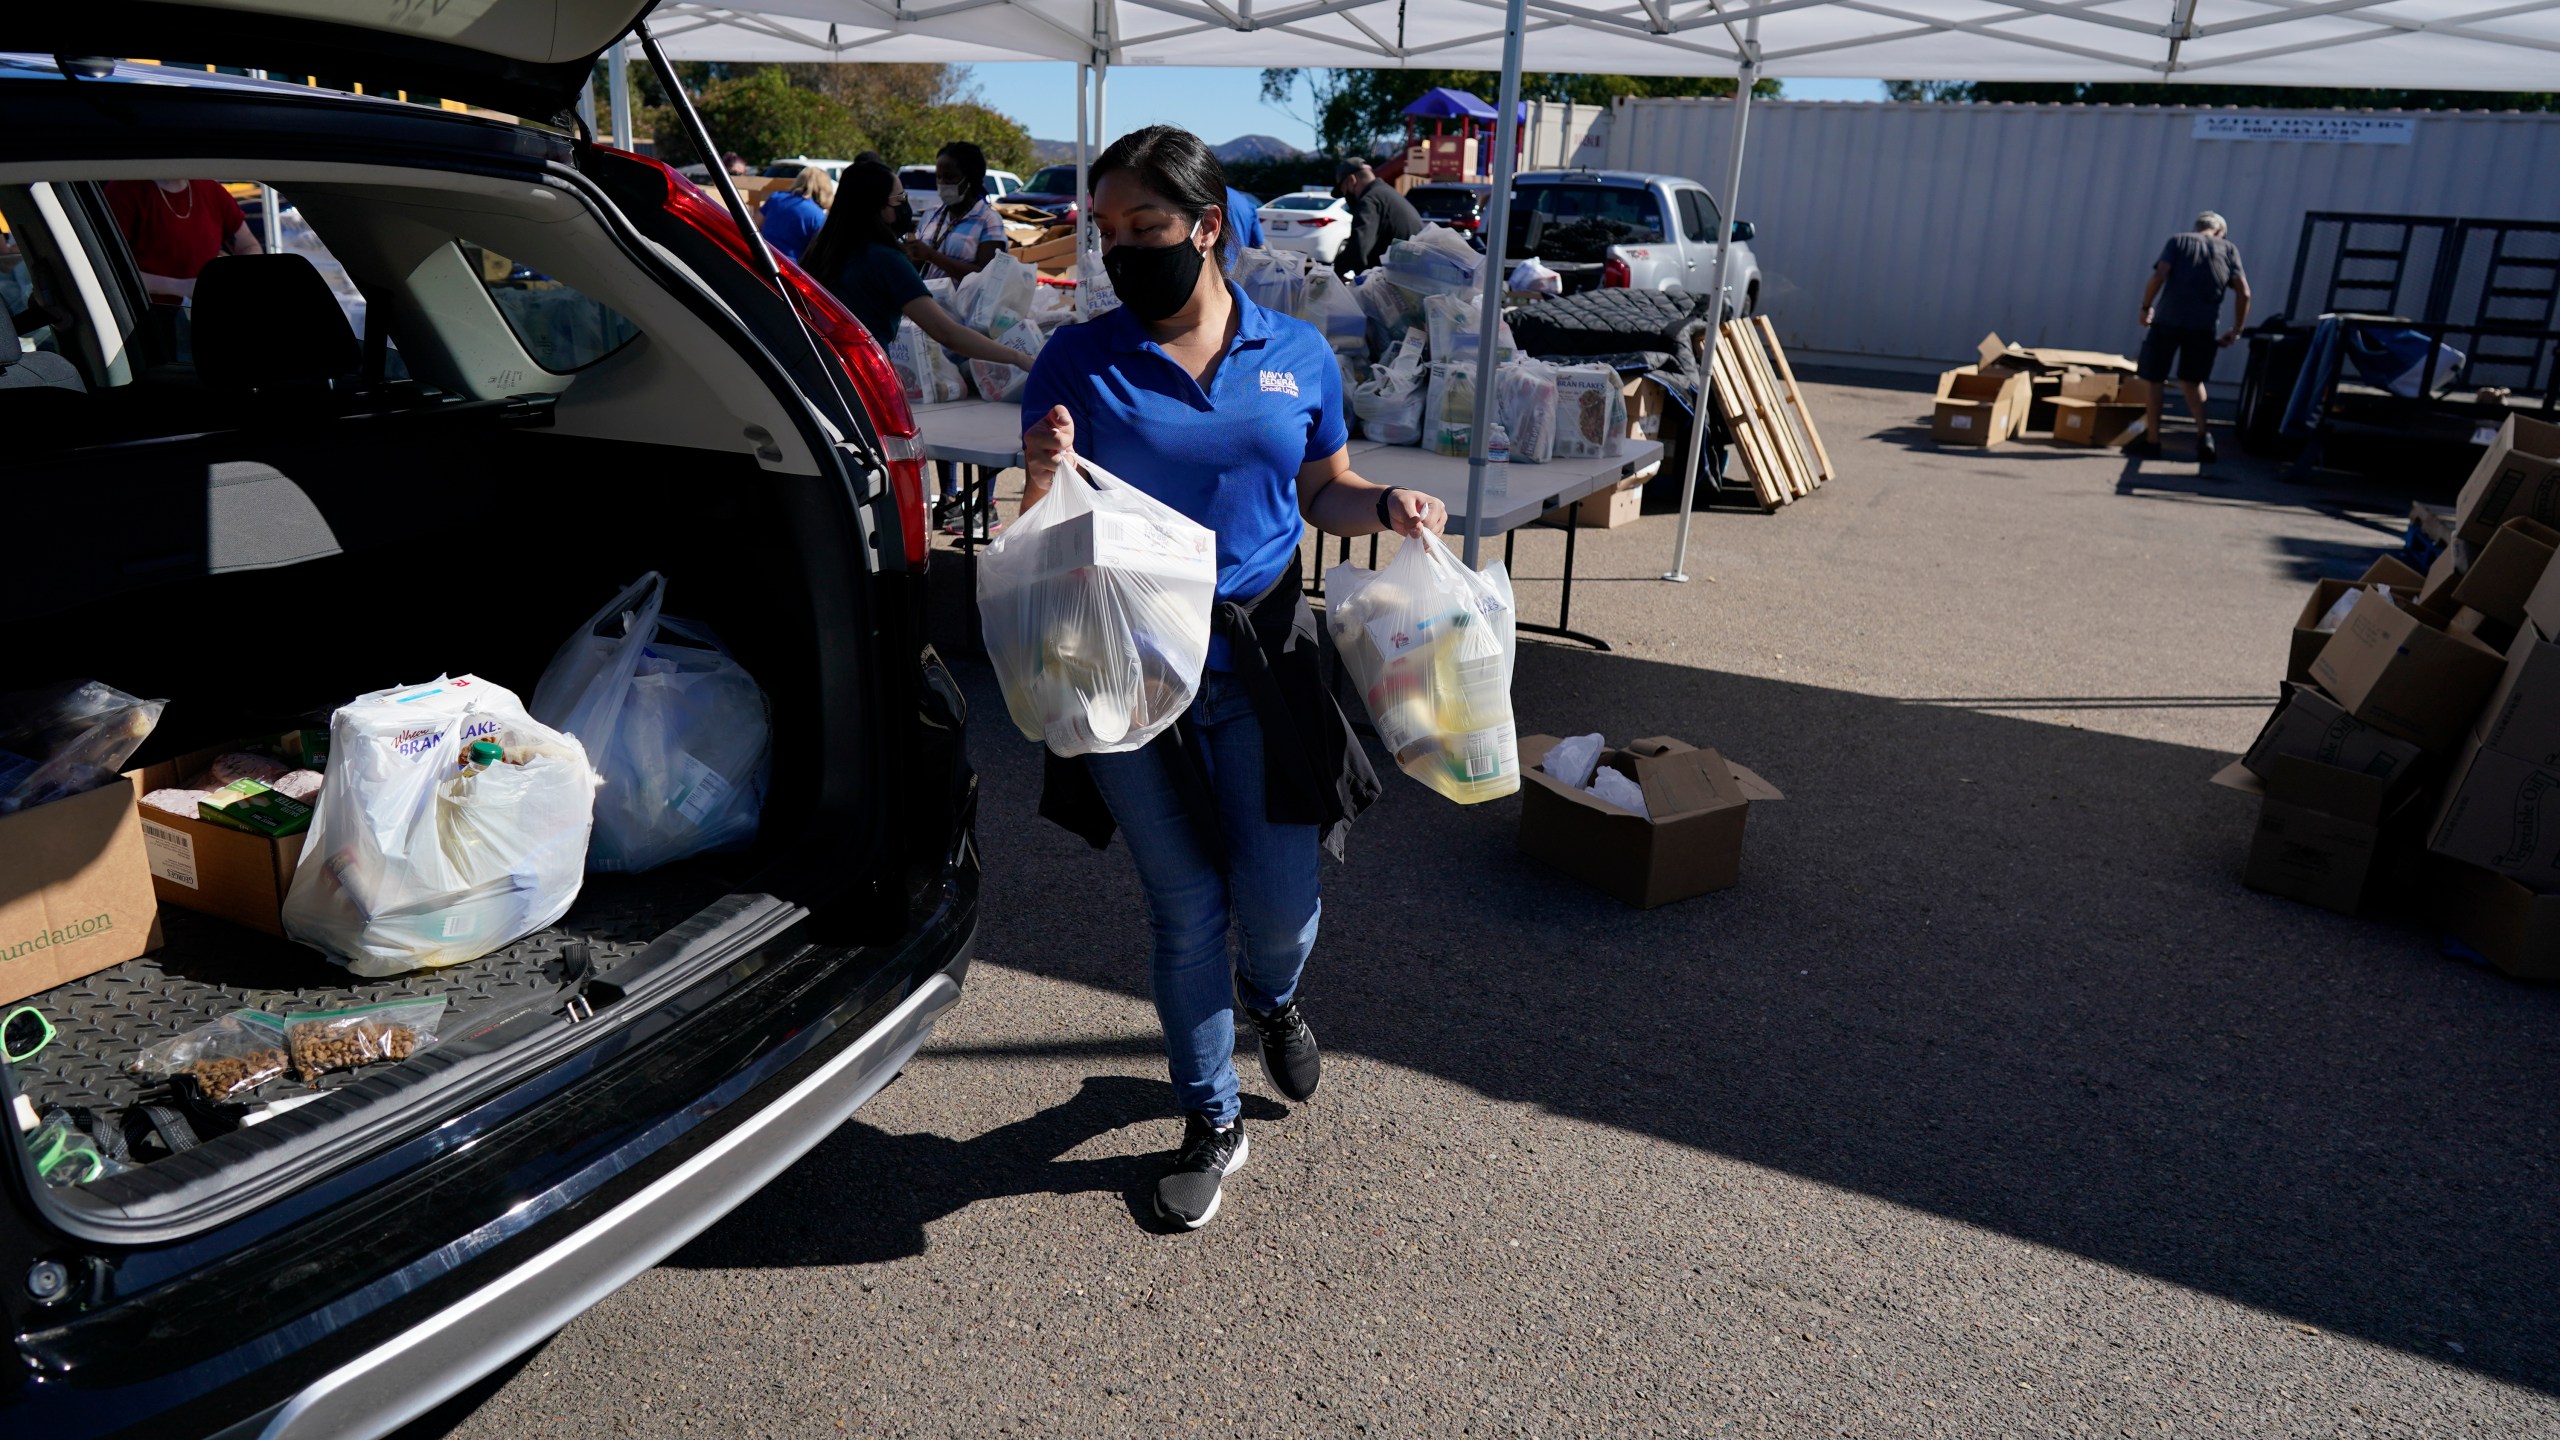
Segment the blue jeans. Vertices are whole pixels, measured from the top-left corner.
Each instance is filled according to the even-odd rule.
[[[1091,775],[1113,814],[1137,866],[1153,934],[1151,989],[1164,1034],[1168,1063],[1180,1107],[1224,1125],[1239,1115],[1233,1004],[1238,995],[1252,1009],[1268,1011],[1292,1001],[1319,926],[1318,826],[1273,824],[1266,816],[1262,730],[1243,683],[1228,672],[1207,671],[1191,710],[1228,852],[1225,870],[1201,849],[1168,774],[1165,755],[1153,749],[1087,758]],[[1228,938],[1231,918],[1242,930],[1241,955],[1230,961]]]

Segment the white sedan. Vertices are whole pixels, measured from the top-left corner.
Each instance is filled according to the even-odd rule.
[[[1321,263],[1331,265],[1344,244],[1352,222],[1347,202],[1327,192],[1303,192],[1282,196],[1260,207],[1257,214],[1267,248],[1295,251],[1310,255]]]

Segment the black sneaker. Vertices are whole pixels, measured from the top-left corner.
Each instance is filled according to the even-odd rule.
[[[2128,458],[2141,459],[2159,459],[2164,454],[2158,439],[2146,437],[2127,442],[2122,448],[2122,454]]]
[[[956,495],[943,495],[934,500],[930,516],[930,523],[933,529],[942,533],[957,534],[957,515],[963,503],[963,497]]]
[[[2200,432],[2197,443],[2196,457],[2199,464],[2213,463],[2217,458],[2218,453],[2216,444],[2209,432]]]
[[[1263,1068],[1267,1082],[1285,1098],[1295,1103],[1310,1100],[1320,1083],[1321,1057],[1317,1042],[1294,1001],[1266,1014],[1239,1006],[1241,1012],[1260,1037]]]
[[[1204,1113],[1186,1114],[1184,1137],[1170,1170],[1156,1183],[1155,1212],[1162,1218],[1190,1230],[1204,1227],[1216,1214],[1222,1199],[1222,1179],[1243,1167],[1249,1155],[1249,1142],[1240,1117],[1223,1130],[1213,1128]]]

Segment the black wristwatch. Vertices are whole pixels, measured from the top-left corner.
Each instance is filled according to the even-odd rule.
[[[1393,523],[1390,517],[1390,499],[1399,487],[1387,487],[1380,491],[1376,505],[1377,517],[1382,528],[1393,529]]]

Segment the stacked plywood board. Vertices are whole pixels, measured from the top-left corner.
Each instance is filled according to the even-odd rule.
[[[1766,512],[1803,497],[1833,477],[1833,467],[1773,326],[1765,316],[1726,322],[1712,360],[1711,387],[1718,415],[1733,438],[1759,503]]]

